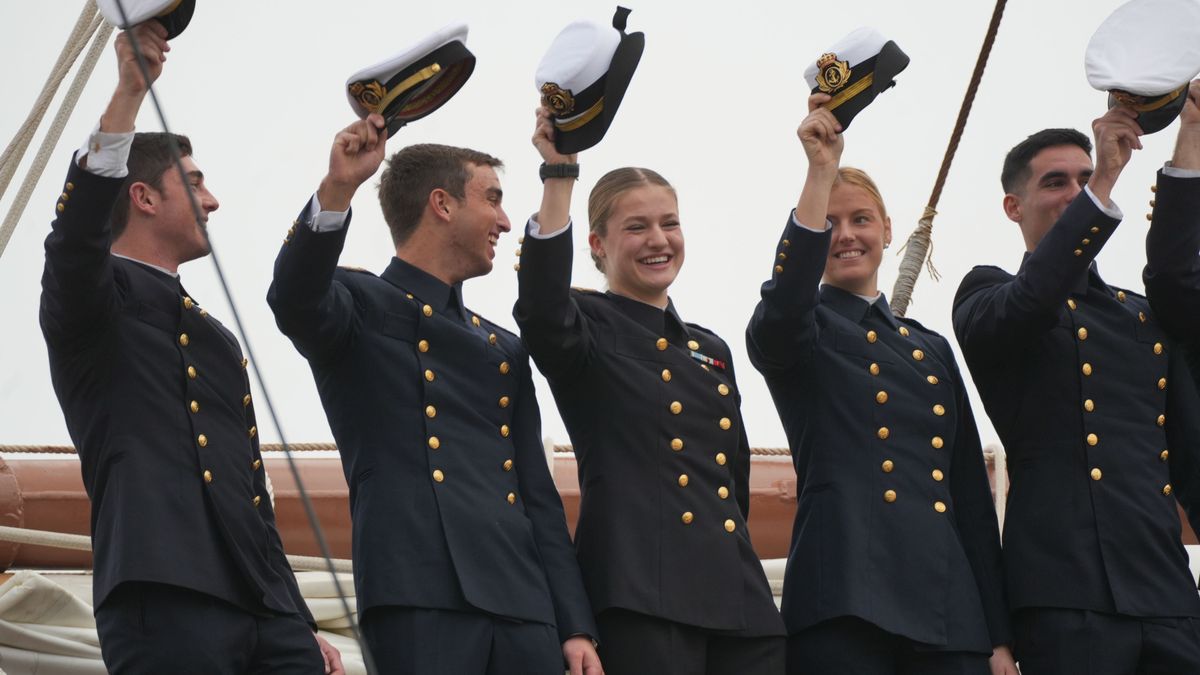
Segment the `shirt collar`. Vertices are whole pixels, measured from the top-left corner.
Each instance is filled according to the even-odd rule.
[[[615,301],[618,306],[628,316],[644,327],[657,335],[661,335],[676,340],[689,338],[690,334],[686,325],[677,312],[672,300],[668,299],[668,304],[665,310],[649,304],[609,291],[605,294]]]
[[[115,253],[110,253],[115,257],[124,259],[145,266],[169,276],[178,280],[179,276],[177,272],[172,272],[162,267],[131,257]]]
[[[382,275],[383,279],[412,295],[438,312],[451,314],[465,320],[466,316],[463,307],[462,284],[448,285],[422,269],[397,257],[393,257],[392,261]]]
[[[872,308],[892,329],[898,329],[899,325],[894,316],[887,301],[886,295],[881,292],[878,299],[873,303],[868,302],[857,295],[828,284],[823,284],[820,288],[820,300],[822,304],[855,323],[860,323],[870,315]]]

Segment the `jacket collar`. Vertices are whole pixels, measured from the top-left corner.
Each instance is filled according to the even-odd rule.
[[[607,291],[606,296],[613,300],[625,315],[655,334],[665,336],[669,339],[688,339],[690,334],[686,324],[682,320],[670,299],[665,310],[622,295]]]
[[[464,320],[466,316],[463,304],[461,283],[450,286],[416,266],[394,256],[381,278],[413,296],[417,299],[433,308],[435,312],[450,314]]]
[[[820,288],[820,303],[856,324],[860,323],[870,315],[873,308],[880,317],[893,329],[898,329],[900,325],[894,317],[886,298],[886,294],[881,293],[879,299],[872,304],[852,293],[825,283]]]

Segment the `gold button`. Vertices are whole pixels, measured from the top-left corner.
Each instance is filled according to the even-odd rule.
[[[1075,249],[1072,253],[1077,257],[1081,256],[1083,252],[1082,251],[1081,249]]]
[[[1152,185],[1150,188],[1150,189],[1152,193],[1156,193],[1157,191],[1157,185]]]
[[[1100,481],[1102,478],[1102,471],[1098,468],[1093,468],[1090,472],[1090,476],[1093,481]]]
[[[1087,339],[1088,335],[1088,331],[1087,331],[1086,327],[1080,327],[1077,331],[1077,335],[1078,339],[1082,341]]]
[[[876,376],[880,375],[880,366],[876,363],[872,363],[869,367],[869,371],[871,375]]]
[[[724,523],[724,527],[727,532],[731,533],[735,531],[736,527],[736,523],[731,519],[726,519]]]
[[[192,400],[189,407],[192,413],[197,413],[201,410],[198,401]]]
[[[520,264],[518,263],[517,263],[513,265],[514,272],[515,271],[519,272],[521,268]]]
[[[1089,245],[1092,241],[1088,238],[1083,238],[1081,242],[1082,245],[1085,246]]]
[[[512,459],[507,459],[503,462],[502,467],[504,471],[508,472],[512,470],[514,464]]]
[[[719,420],[719,425],[722,430],[728,430],[732,427],[731,419],[724,417]]]
[[[244,407],[248,407],[251,403],[252,399],[250,394],[246,394],[243,399],[243,403]]]
[[[252,500],[252,504],[256,507],[260,506],[261,501],[261,497],[257,495],[255,495]]]
[[[1164,496],[1169,496],[1172,494],[1173,490],[1172,486],[1169,484],[1167,484],[1163,487],[1162,492]]]
[[[75,187],[73,183],[68,181],[65,185],[65,189],[68,191],[72,191]]]
[[[188,366],[187,370],[187,374],[190,379],[196,379],[198,375],[196,369],[192,366]]]
[[[1153,348],[1154,354],[1159,355],[1163,354],[1163,345],[1156,342]]]
[[[866,334],[866,338],[869,343],[875,343],[877,340],[877,334],[874,330],[869,330]]]
[[[519,244],[523,244],[525,240],[525,237],[522,235],[523,236],[519,236],[517,242]]]
[[[503,408],[507,408],[510,403],[510,398],[507,396],[501,396],[498,402],[499,407]]]
[[[906,337],[910,335],[909,331],[906,327],[902,326],[900,327],[899,327],[898,331],[900,335]]]
[[[1121,302],[1125,302],[1126,300],[1126,293],[1123,291],[1118,291],[1117,294],[1117,299]]]
[[[1082,373],[1086,376],[1090,376],[1093,372],[1093,368],[1091,364],[1085,362],[1081,368]]]
[[[720,395],[727,396],[730,392],[730,388],[725,384],[723,383],[718,385],[717,389]]]
[[[471,319],[472,323],[474,326],[479,327],[480,325],[480,320],[478,316],[473,315]]]
[[[444,473],[439,469],[435,469],[432,474],[433,480],[436,482],[440,483],[444,481],[445,477]]]
[[[488,341],[490,345],[495,345],[497,342],[497,338],[496,334],[492,333],[490,335],[489,333]]]
[[[1151,213],[1147,213],[1146,216],[1147,221],[1153,221],[1153,214]]]
[[[787,259],[787,257],[786,253],[780,252],[778,255],[778,259],[782,261]]]
[[[420,352],[425,353],[429,351],[429,341],[423,339],[418,342],[418,348]]]
[[[514,493],[510,492],[506,497],[507,501],[510,505],[515,503],[516,499],[516,495]]]
[[[1169,451],[1165,449],[1160,453],[1160,460],[1164,462],[1168,461],[1169,457]]]
[[[1094,433],[1089,433],[1086,438],[1086,441],[1089,446],[1094,446],[1098,445],[1098,436]]]
[[[678,401],[674,401],[669,405],[669,409],[671,413],[677,415],[682,412],[682,404]]]
[[[894,469],[894,462],[890,459],[882,461],[881,468],[884,473],[891,473]]]
[[[262,459],[256,459],[251,463],[252,471],[257,471],[262,465]]]
[[[945,503],[941,501],[935,501],[934,506],[934,510],[939,513],[946,513],[947,507]]]
[[[56,207],[57,212],[62,213],[65,211],[65,205],[61,203],[58,203]]]
[[[694,519],[694,516],[692,512],[688,511],[689,512],[684,512],[681,516],[681,520],[683,524],[687,525],[692,523]]]
[[[499,367],[499,372],[503,375],[507,375],[510,371],[510,367],[507,361],[503,361]]]
[[[1094,227],[1090,228],[1091,233],[1096,234],[1100,232],[1100,228],[1097,226],[1092,226]]]
[[[925,356],[923,351],[919,349],[915,349],[912,353],[913,358],[918,361],[923,360]]]
[[[191,310],[194,306],[194,301],[189,297],[185,296],[183,299],[183,306],[185,310]]]
[[[724,466],[727,462],[727,457],[724,452],[720,452],[715,455],[715,460],[718,465]]]
[[[440,439],[436,436],[429,436],[427,443],[431,449],[436,450],[440,448]]]
[[[1073,299],[1068,299],[1067,303],[1068,307],[1072,310],[1076,310],[1077,308],[1077,304],[1075,300]]]
[[[507,438],[510,434],[510,429],[508,425],[501,425],[500,432],[501,436]]]
[[[213,475],[211,471],[205,470],[202,475],[203,479],[205,483],[211,483],[213,480]]]
[[[668,348],[668,343],[666,339],[661,337],[657,339],[655,344],[657,349],[660,351],[664,351]]]
[[[1158,381],[1158,388],[1161,390],[1165,390],[1167,386],[1167,379],[1165,378],[1160,378]]]
[[[718,496],[722,499],[727,499],[729,495],[729,489],[725,486],[720,486],[717,491]]]
[[[414,299],[414,298],[413,294],[409,293],[406,293],[406,298],[412,300],[410,299]]]
[[[435,418],[437,413],[436,407],[432,405],[428,405],[425,409],[425,415],[429,418]]]
[[[435,378],[435,374],[432,370],[426,369],[424,372],[424,376],[427,382],[433,382]]]
[[[943,405],[939,404],[935,404],[932,409],[933,413],[937,416],[945,416],[945,409]]]
[[[689,482],[689,478],[687,474],[681,474],[678,478],[678,485],[681,487],[686,487]]]
[[[1148,320],[1144,312],[1139,312],[1138,316],[1140,322],[1144,323]]]
[[[433,313],[433,310],[431,306],[425,303],[422,308],[422,313],[427,317],[431,317]]]
[[[939,469],[935,469],[930,473],[934,481],[940,482],[944,480],[944,473]]]
[[[681,451],[684,445],[682,440],[678,438],[675,438],[670,441],[670,446],[672,450],[677,451]]]
[[[65,192],[61,193],[60,199],[64,201],[68,201],[69,197],[68,193],[64,191]]]
[[[926,379],[929,384],[934,385],[938,385],[939,381],[937,377],[933,375],[929,375]]]
[[[178,339],[180,346],[185,347],[189,346],[190,340],[189,336],[185,333],[181,333]]]
[[[1161,427],[1165,425],[1165,415],[1160,414],[1157,419],[1157,425]]]
[[[880,427],[877,432],[878,439],[885,440],[890,436],[890,430],[886,427]]]
[[[775,273],[782,273],[784,269],[781,265],[776,265],[774,268]]]
[[[206,447],[208,443],[208,440],[205,434],[199,434],[197,437],[197,442],[200,447]]]
[[[668,369],[663,369],[661,375],[662,380],[665,382],[670,382],[672,378],[671,371]]]
[[[200,309],[198,314],[202,317],[206,317],[208,316],[208,312],[204,309]]]
[[[241,361],[241,366],[244,370],[248,368],[248,359],[244,357]]]
[[[514,252],[515,256],[519,257],[522,255],[522,251],[520,248],[516,248]]]
[[[875,397],[876,402],[881,405],[886,403],[888,399],[888,395],[886,391],[878,391]]]
[[[782,245],[786,247],[790,246],[790,241],[787,239],[783,239],[782,241]]]
[[[689,340],[687,344],[688,348],[693,351],[697,350],[701,347],[698,342],[694,340]]]
[[[257,426],[253,426],[248,430],[248,434],[249,438],[253,439],[257,434]]]
[[[941,449],[944,445],[944,440],[939,436],[934,436],[931,440],[931,446],[935,449]]]
[[[1095,408],[1094,400],[1088,399],[1084,403],[1084,408],[1086,412],[1093,412]]]
[[[892,503],[896,501],[897,497],[897,493],[893,490],[885,490],[883,497],[886,503]]]

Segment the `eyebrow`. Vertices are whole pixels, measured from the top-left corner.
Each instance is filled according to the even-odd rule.
[[[195,179],[198,181],[203,181],[204,175],[202,171],[196,170],[187,172],[186,176],[190,179]]]
[[[503,191],[499,188],[492,187],[486,189],[485,193],[488,198],[494,198],[499,201],[502,200],[503,195]]]
[[[1062,179],[1068,179],[1072,178],[1068,172],[1059,170],[1055,170],[1042,175],[1039,179],[1039,183],[1044,183],[1051,180]],[[1094,173],[1094,169],[1088,169],[1081,172],[1080,175],[1085,178],[1089,178]]]

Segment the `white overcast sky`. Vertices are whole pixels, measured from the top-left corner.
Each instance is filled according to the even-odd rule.
[[[804,67],[840,37],[860,25],[872,25],[897,42],[913,61],[894,87],[857,118],[848,133],[844,164],[864,168],[877,179],[889,208],[898,245],[908,236],[925,207],[994,5],[990,0],[722,2],[633,1],[628,29],[646,33],[646,50],[615,123],[600,146],[581,155],[582,174],[572,212],[581,230],[586,224],[586,194],[601,174],[624,164],[655,168],[676,185],[687,244],[686,262],[671,294],[683,317],[720,333],[733,348],[750,442],[758,447],[787,444],[766,387],[746,358],[743,331],[771,267],[776,241],[800,189],[806,163],[794,131],[805,112]],[[289,441],[332,441],[307,365],[277,329],[264,299],[281,239],[323,174],[333,133],[354,119],[342,90],[347,76],[453,20],[470,23],[468,46],[479,59],[472,78],[448,105],[393,137],[389,150],[420,141],[475,147],[504,159],[505,206],[517,228],[539,204],[538,155],[529,142],[537,96],[532,79],[542,53],[562,26],[580,17],[609,22],[615,4],[604,2],[442,0],[438,3],[199,0],[192,26],[175,41],[158,88],[172,130],[190,135],[198,162],[221,205],[209,227]],[[1083,51],[1094,29],[1120,3],[1115,0],[1011,0],[934,223],[934,260],[943,280],[920,279],[909,315],[951,338],[950,306],[957,284],[973,265],[989,263],[1015,270],[1024,251],[1018,229],[1003,216],[998,175],[1004,153],[1028,134],[1044,127],[1069,126],[1086,131],[1105,108],[1105,95],[1089,88],[1083,70]],[[44,240],[70,154],[94,125],[116,82],[111,47],[98,65],[0,265],[0,444],[70,442],[52,389],[37,315]],[[78,0],[34,3],[9,1],[0,6],[0,142],[8,143],[32,105],[83,4]],[[1178,123],[1146,139],[1113,193],[1127,217],[1098,259],[1108,283],[1140,290],[1149,185],[1174,144]],[[467,306],[514,330],[516,231],[501,239],[493,274],[465,285]],[[393,253],[372,184],[360,191],[342,263],[382,271]],[[209,260],[199,260],[180,268],[189,293],[231,327],[234,321]],[[562,443],[568,439],[544,381],[539,378],[544,434]],[[574,284],[602,288],[577,231]],[[899,260],[886,256],[880,284],[890,294]],[[139,119],[139,130],[159,130],[160,123],[147,103]],[[975,398],[984,443],[998,440]],[[260,426],[267,441],[280,437],[260,407]],[[7,213],[25,169],[0,203]]]

